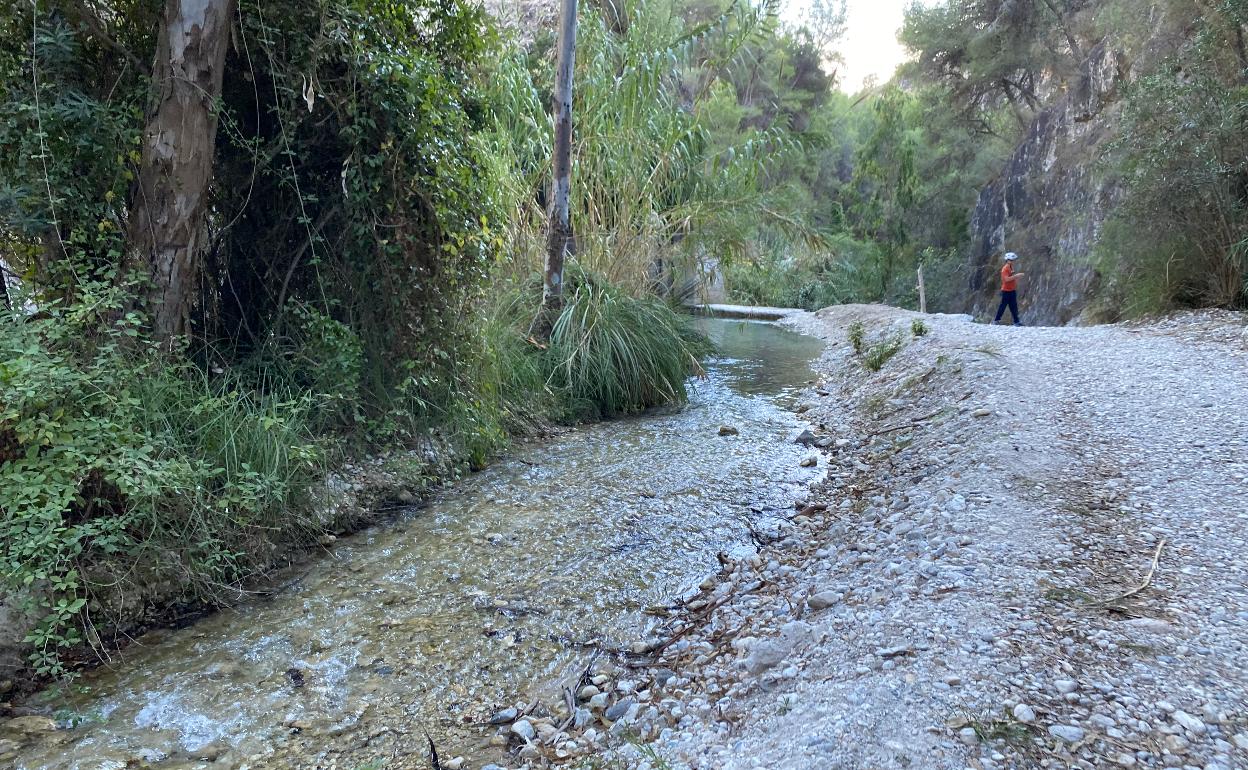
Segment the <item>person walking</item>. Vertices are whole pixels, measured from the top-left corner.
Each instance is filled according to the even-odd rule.
[[[1015,272],[1014,265],[1019,256],[1013,252],[1007,252],[1004,257],[1005,261],[1000,273],[1001,277],[1001,300],[993,323],[996,324],[1000,322],[1008,306],[1015,326],[1021,326],[1021,320],[1019,314],[1017,302],[1017,280],[1025,275],[1020,272]]]

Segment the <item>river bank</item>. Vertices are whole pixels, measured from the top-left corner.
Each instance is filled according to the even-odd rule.
[[[521,699],[530,715],[558,705],[562,686],[607,650],[626,648],[654,621],[646,609],[692,590],[717,563],[716,553],[748,553],[752,529],[767,529],[821,471],[801,464],[811,452],[790,440],[802,425],[786,407],[813,376],[807,365],[822,348],[817,341],[760,324],[708,321],[724,355],[712,361],[685,408],[577,428],[507,457],[382,525],[329,544],[326,555],[292,576],[282,591],[213,616],[183,630],[151,632],[111,665],[90,673],[73,689],[29,702],[26,721],[8,725],[0,754],[23,768],[67,768],[139,761],[161,766],[356,767],[384,759],[387,767],[426,767],[426,730],[452,767],[457,754],[471,758],[471,767],[509,757],[488,722]],[[722,426],[734,426],[736,436],[718,436]]]
[[[680,638],[637,664],[677,672],[676,686],[656,683],[638,714],[620,713],[610,732],[658,736],[643,748],[617,743],[604,757],[627,767],[751,768],[923,768],[1175,767],[1223,770],[1248,766],[1248,686],[1241,658],[1248,645],[1248,484],[1248,339],[1243,315],[1207,312],[1142,324],[1071,329],[987,327],[953,316],[925,316],[883,307],[846,306],[792,319],[795,325],[828,341],[819,385],[801,407],[815,434],[838,437],[828,451],[828,481],[791,513],[790,526],[757,554],[729,564],[668,630]],[[872,373],[847,340],[855,322],[864,325],[864,351],[893,338],[900,349]]]

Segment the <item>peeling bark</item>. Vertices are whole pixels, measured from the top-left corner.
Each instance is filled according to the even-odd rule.
[[[207,244],[205,229],[217,131],[217,102],[221,94],[224,64],[236,0],[167,0],[153,71],[153,99],[144,133],[139,178],[131,205],[129,239],[133,260],[147,267],[153,284],[149,300],[155,337],[164,341],[187,333],[203,252]]]
[[[565,255],[571,250],[572,234],[570,219],[570,183],[572,127],[572,93],[577,17],[577,0],[562,0],[560,10],[560,22],[556,79],[553,110],[554,116],[553,176],[550,202],[547,247],[544,275],[542,307],[535,328],[542,336],[546,336],[562,305],[563,273]]]

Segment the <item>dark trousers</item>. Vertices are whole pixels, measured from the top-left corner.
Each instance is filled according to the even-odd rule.
[[[1007,291],[1001,291],[1001,301],[995,317],[994,322],[999,322],[1003,316],[1006,309],[1008,306],[1015,325],[1021,325],[1017,303],[1017,292],[1013,290]]]

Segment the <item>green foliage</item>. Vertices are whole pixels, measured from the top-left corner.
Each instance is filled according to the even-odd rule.
[[[142,337],[143,318],[124,309],[125,300],[112,281],[78,283],[78,303],[50,302],[37,320],[10,312],[0,319],[0,464],[0,569],[10,588],[27,596],[40,621],[28,638],[35,670],[41,674],[63,674],[59,654],[82,639],[78,629],[104,616],[128,590],[141,597],[146,586],[170,581],[183,587],[187,596],[211,599],[262,561],[274,530],[292,538],[311,524],[298,516],[300,498],[316,475],[323,454],[308,432],[308,415],[315,403],[307,394],[258,396],[184,366],[170,366]]]
[[[1088,3],[1083,0],[1046,0],[1042,2],[1001,3],[997,0],[951,0],[947,3],[910,5],[900,37],[904,44],[918,54],[915,69],[926,80],[946,88],[953,106],[968,123],[985,132],[1000,130],[1002,109],[1017,118],[1017,130],[1022,128],[1040,106],[1046,77],[1067,77],[1081,65],[1089,41],[1098,39],[1093,27],[1097,3]]]
[[[123,62],[113,60],[96,42],[84,40],[73,23],[82,11],[53,12],[46,3],[40,16],[32,19],[30,3],[12,3],[0,10],[0,153],[0,253],[8,265],[48,297],[72,297],[82,276],[118,265],[123,252],[126,204],[142,126],[142,105],[147,94],[142,78]],[[133,16],[118,26],[132,32],[131,19],[142,25],[141,3],[133,3]],[[151,40],[154,27],[144,34]]]
[[[847,338],[856,354],[860,354],[864,351],[866,330],[865,324],[861,321],[854,321],[849,326],[847,330]]]
[[[904,338],[899,334],[891,334],[869,348],[863,356],[863,366],[870,371],[875,372],[879,371],[905,344]]]
[[[698,359],[708,350],[705,340],[693,330],[690,321],[656,298],[634,298],[591,276],[581,275],[568,284],[564,307],[553,325],[549,349],[543,356],[548,385],[583,416],[616,416],[663,404],[684,402],[686,378],[698,368]]]
[[[906,113],[912,102],[898,87],[888,87],[873,102],[874,120],[871,132],[856,152],[853,182],[859,193],[854,217],[857,231],[879,244],[875,269],[880,281],[878,296],[882,298],[887,294],[895,274],[899,253],[910,242],[906,216],[915,203],[918,182],[915,172],[917,145],[912,117],[908,119]]]
[[[1194,44],[1179,55],[1163,62],[1155,73],[1140,78],[1129,90],[1120,135],[1114,146],[1124,185],[1123,200],[1098,247],[1101,268],[1109,278],[1110,290],[1128,316],[1165,310],[1178,306],[1243,306],[1248,299],[1248,140],[1242,126],[1248,117],[1248,89],[1241,76],[1246,63],[1230,53],[1245,17],[1245,3],[1228,1],[1202,15]]]
[[[911,325],[911,331],[913,336],[917,338],[927,335],[929,333],[929,329],[923,320],[917,318],[912,320]]]
[[[740,60],[747,45],[768,34],[770,7],[736,4],[704,21],[686,23],[673,2],[649,0],[627,8],[627,18],[614,20],[590,7],[582,12],[578,34],[573,111],[577,137],[573,150],[571,215],[578,260],[588,269],[633,293],[678,293],[681,279],[695,272],[705,256],[740,254],[767,212],[761,184],[767,166],[797,145],[785,131],[753,128],[736,131],[737,112],[723,74]],[[513,280],[539,267],[544,254],[544,197],[548,184],[552,134],[543,94],[550,88],[551,68],[545,57],[517,48],[502,60],[491,95],[497,126],[487,142],[505,176],[501,186],[510,216],[507,241]],[[734,124],[731,133],[711,135],[723,120]]]

